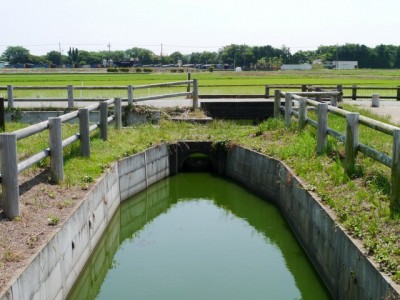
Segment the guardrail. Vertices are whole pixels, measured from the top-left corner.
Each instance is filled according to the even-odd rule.
[[[392,208],[400,208],[400,128],[361,115],[357,113],[349,112],[340,108],[313,100],[294,93],[283,92],[276,90],[275,92],[274,117],[281,117],[281,111],[283,111],[286,125],[290,127],[292,120],[292,116],[297,117],[299,130],[303,130],[306,125],[309,124],[317,129],[317,153],[321,154],[326,151],[327,143],[327,136],[329,135],[345,144],[345,167],[347,172],[353,172],[357,153],[360,152],[378,162],[390,168],[391,168],[391,188],[390,203]],[[379,132],[392,136],[393,142],[392,155],[390,156],[366,145],[359,142],[359,125],[361,124]],[[328,112],[346,119],[346,131],[344,134],[328,127]],[[317,108],[317,121],[311,119],[307,117],[307,106],[309,105]],[[293,100],[298,100],[298,111],[292,110]],[[285,96],[285,107],[281,106],[281,96]]]
[[[4,133],[0,134],[0,145],[2,192],[2,201],[3,213],[9,218],[13,218],[19,215],[19,195],[18,174],[24,170],[31,167],[46,157],[50,157],[50,166],[51,180],[58,183],[64,179],[63,162],[63,148],[64,148],[79,140],[80,142],[80,156],[90,157],[90,132],[99,128],[99,135],[102,140],[108,140],[108,124],[114,121],[116,130],[122,128],[122,107],[120,98],[115,98],[85,107],[73,112],[68,113],[58,117],[50,118],[46,121],[9,133]],[[29,157],[22,161],[18,161],[17,148],[17,141],[47,130],[49,131],[49,147]],[[79,119],[79,132],[63,140],[62,139],[62,124],[73,119]],[[100,110],[100,122],[90,125],[89,122],[89,112],[95,110]],[[109,106],[114,106],[114,114],[109,116]]]
[[[84,102],[95,102],[107,99],[109,98],[74,98],[74,91],[95,90],[124,90],[128,93],[126,98],[121,98],[122,101],[127,101],[128,105],[131,105],[136,102],[166,98],[181,97],[192,97],[193,101],[193,107],[198,108],[198,83],[197,79],[183,81],[155,84],[140,85],[136,86],[132,85],[124,86],[75,86],[71,85],[60,87],[62,86],[18,86],[8,85],[5,87],[0,87],[0,90],[7,90],[7,107],[14,108],[14,102],[36,102],[40,101],[41,103],[48,102],[68,102],[68,109],[73,109],[75,101]],[[16,98],[14,95],[14,91],[25,91],[27,90],[42,90],[53,91],[57,90],[62,91],[66,91],[67,97],[65,98]],[[134,97],[134,90],[158,88],[163,87],[172,87],[174,86],[182,86],[186,87],[186,92],[173,93],[157,95],[145,97]],[[190,77],[188,74],[188,80]],[[191,91],[191,85],[193,88]]]

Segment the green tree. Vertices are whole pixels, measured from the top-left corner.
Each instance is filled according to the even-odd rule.
[[[177,64],[180,59],[183,63],[185,63],[184,59],[185,59],[184,55],[178,51],[174,52],[169,55],[169,63],[173,64]]]
[[[47,61],[48,61],[53,64],[57,65],[61,65],[62,58],[62,54],[60,52],[56,51],[51,51],[47,53],[46,56]]]
[[[292,55],[290,51],[290,48],[284,45],[282,45],[281,50],[281,57],[284,64],[288,64],[293,63]]]
[[[3,60],[4,60],[12,64],[21,63],[31,63],[29,50],[21,46],[8,46],[2,55]]]
[[[200,55],[200,63],[205,64],[217,64],[218,62],[218,54],[215,52],[203,51]]]
[[[311,63],[315,58],[315,52],[313,51],[305,51],[299,50],[301,51],[298,51],[291,56],[291,62],[296,64]]]
[[[132,59],[141,63],[142,64],[151,64],[156,63],[156,55],[151,51],[147,49],[139,48],[135,47],[124,51],[129,59]]]
[[[76,48],[72,48],[70,47],[67,53],[71,63],[74,64],[78,62],[79,50]]]
[[[219,52],[219,56],[221,61],[225,63],[232,64],[235,66],[241,66],[245,67],[250,65],[250,63],[256,63],[254,55],[252,48],[246,45],[241,45],[231,44],[231,45],[223,47]]]
[[[200,64],[201,62],[201,53],[199,52],[192,52],[190,56],[190,58],[189,63],[192,64]]]
[[[30,55],[29,58],[29,62],[33,64],[47,64],[47,60],[45,54],[44,56],[40,56]]]
[[[103,58],[105,57],[98,52],[89,52],[84,50],[80,50],[82,51],[79,51],[77,63],[78,61],[79,65],[82,65],[88,64],[91,65],[98,64],[102,64]]]
[[[395,62],[394,63],[394,68],[400,68],[400,46],[398,46],[396,50]]]

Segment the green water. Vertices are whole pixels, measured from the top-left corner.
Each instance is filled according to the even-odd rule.
[[[245,189],[226,179],[207,173],[182,173],[160,182],[134,197],[124,202],[113,218],[107,230],[70,295],[70,299],[330,299],[329,294],[275,206],[250,193]]]

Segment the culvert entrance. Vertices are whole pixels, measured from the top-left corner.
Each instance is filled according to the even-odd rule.
[[[191,141],[187,142],[178,142],[178,143],[169,145],[169,156],[170,174],[173,175],[183,171],[186,172],[197,171],[195,172],[204,171],[210,171],[219,174],[225,174],[226,166],[226,149],[217,143],[209,142],[204,142]]]
[[[214,166],[209,156],[203,153],[194,153],[190,155],[183,161],[181,172],[213,172],[214,170]]]

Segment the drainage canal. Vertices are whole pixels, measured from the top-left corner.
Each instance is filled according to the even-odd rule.
[[[104,235],[69,296],[70,299],[329,299],[329,294],[276,207],[254,195],[230,181],[209,173],[179,173],[160,182],[121,204]]]

